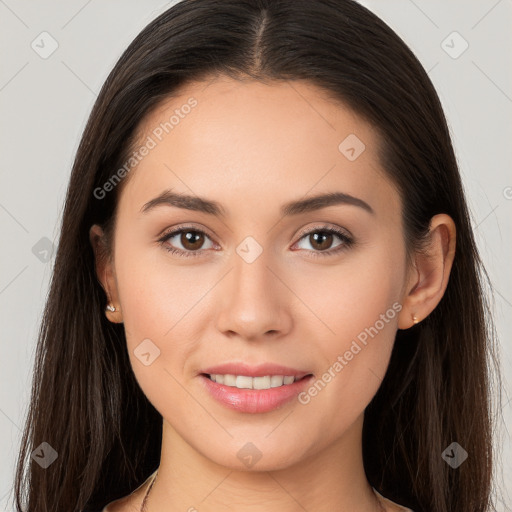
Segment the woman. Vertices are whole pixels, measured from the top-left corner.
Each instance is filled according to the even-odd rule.
[[[25,456],[29,451],[52,463],[29,466],[26,511],[53,510],[133,510],[398,511],[489,511],[492,461],[488,372],[490,331],[482,288],[480,264],[449,133],[439,99],[424,69],[400,38],[370,11],[351,0],[184,0],[151,22],[131,44],[108,77],[93,109],[76,156],[68,191],[54,273],[39,343],[32,400],[17,471],[17,507],[21,510]]]

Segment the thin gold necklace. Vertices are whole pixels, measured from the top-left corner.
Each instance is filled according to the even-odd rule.
[[[157,470],[153,479],[147,490],[142,502],[141,507],[139,512],[144,512],[145,510],[145,506],[151,490],[156,480],[158,472],[158,470]],[[380,508],[382,512],[386,512],[384,507],[379,497],[376,495],[377,500]]]

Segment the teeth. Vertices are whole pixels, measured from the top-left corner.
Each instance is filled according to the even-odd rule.
[[[250,389],[253,388],[253,378],[252,378],[248,376],[236,376],[236,380],[235,385],[238,388],[246,388]]]
[[[256,377],[252,378],[253,383],[253,389],[269,389],[271,386],[271,377],[269,376],[263,376],[261,377]]]
[[[282,386],[292,384],[295,380],[294,376],[282,376],[276,375],[268,376],[254,377],[239,375],[235,376],[230,374],[223,375],[219,374],[211,374],[210,379],[215,382],[240,389],[250,389],[263,390]]]
[[[284,377],[282,376],[275,375],[270,377],[270,387],[278,387],[283,385]]]
[[[211,375],[212,380],[216,381],[217,377],[220,377],[221,381],[223,378],[223,384],[229,386],[235,386],[236,388],[236,377],[233,375]]]

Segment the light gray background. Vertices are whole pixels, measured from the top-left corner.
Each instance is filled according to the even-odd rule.
[[[11,489],[15,462],[28,403],[36,338],[53,262],[48,246],[58,240],[58,227],[72,162],[83,128],[97,94],[108,73],[125,48],[145,25],[175,2],[120,0],[85,0],[32,2],[17,0],[0,0],[0,107],[1,111],[0,136],[0,222],[2,233],[0,288],[1,341],[0,386],[0,510],[12,510]],[[504,388],[501,433],[502,460],[498,465],[498,484],[503,497],[497,511],[512,510],[512,448],[510,436],[504,425],[512,425],[511,379],[512,373],[511,319],[512,177],[511,173],[512,115],[512,0],[362,0],[364,4],[382,18],[405,40],[421,61],[436,86],[448,118],[472,214],[477,241],[495,289],[495,312],[500,344]],[[48,50],[52,41],[46,36],[37,37],[46,30],[58,44],[56,51],[45,60],[30,47],[33,41]],[[464,39],[469,45],[466,51],[454,58],[464,48]],[[452,35],[456,30],[463,40]]]

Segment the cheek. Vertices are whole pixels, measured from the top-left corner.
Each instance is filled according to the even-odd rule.
[[[343,343],[354,338],[381,319],[381,315],[386,315],[385,327],[378,323],[379,330],[388,335],[396,326],[397,319],[396,310],[391,306],[401,299],[400,293],[402,288],[405,262],[405,255],[397,251],[391,252],[387,245],[374,243],[373,247],[368,247],[346,254],[339,264],[322,268],[309,266],[299,270],[293,278],[297,295],[304,298],[310,308],[324,324],[323,333],[330,333],[333,343],[329,344],[333,350],[343,348]]]
[[[145,393],[152,402],[154,398],[162,395],[162,389],[166,390],[165,394],[172,402],[172,397],[180,396],[180,386],[176,380],[182,381],[183,368],[200,339],[198,332],[197,312],[204,306],[200,299],[206,295],[212,281],[206,276],[200,279],[190,278],[195,273],[191,267],[172,267],[167,260],[164,249],[143,249],[130,241],[120,240],[116,245],[116,276],[130,361],[136,377]]]
[[[125,327],[131,335],[129,342],[134,343],[142,336],[151,338],[171,340],[176,338],[176,332],[181,331],[194,315],[194,307],[215,281],[214,273],[206,274],[191,265],[181,265],[162,247],[142,240],[146,235],[137,232],[133,237],[125,235],[120,227],[119,237],[116,241],[116,267],[117,285],[122,307]]]
[[[386,372],[397,329],[398,315],[401,309],[401,292],[406,253],[389,250],[390,246],[376,244],[373,250],[369,249],[350,256],[339,266],[330,268],[323,278],[318,274],[312,293],[310,279],[304,278],[300,281],[303,295],[308,285],[310,291],[307,295],[308,306],[316,312],[324,325],[320,327],[326,334],[317,338],[318,359],[324,363],[317,377],[316,384],[309,389],[303,399],[317,415],[323,415],[327,423],[335,429],[346,422],[350,423],[362,413],[375,394]]]

